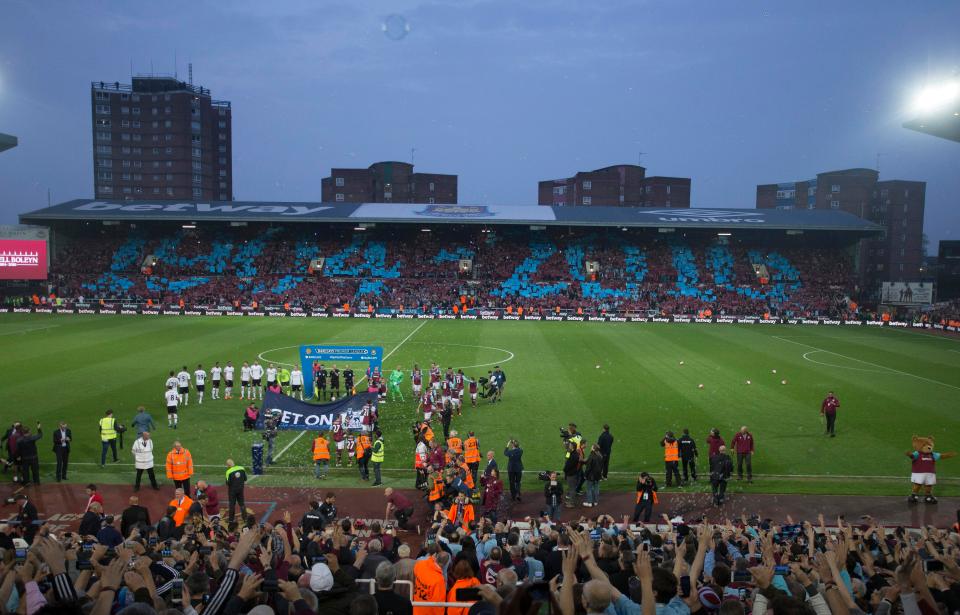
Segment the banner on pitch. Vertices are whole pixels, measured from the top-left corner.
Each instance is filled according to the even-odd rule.
[[[260,412],[256,424],[256,429],[263,430],[267,413],[275,413],[278,417],[277,429],[292,430],[330,430],[334,420],[337,416],[345,414],[349,416],[359,414],[364,404],[369,402],[376,407],[377,393],[361,393],[323,404],[315,404],[304,402],[284,394],[267,391],[264,396]]]

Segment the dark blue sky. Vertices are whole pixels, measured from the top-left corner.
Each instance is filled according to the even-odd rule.
[[[49,187],[54,202],[93,197],[89,81],[129,81],[131,60],[134,73],[173,73],[175,52],[181,79],[192,60],[195,81],[234,103],[234,190],[236,199],[320,200],[320,179],[333,166],[365,166],[377,160],[409,160],[412,147],[419,170],[460,174],[461,203],[535,204],[537,181],[622,162],[635,163],[640,151],[649,174],[691,176],[694,207],[754,207],[755,184],[813,177],[817,171],[875,166],[880,152],[881,177],[928,181],[926,228],[932,240],[960,237],[960,145],[901,128],[910,94],[927,80],[948,76],[960,66],[960,3],[953,1],[656,1],[440,0],[433,2],[378,1],[70,2],[3,1],[0,10],[0,131],[18,135],[20,147],[0,155],[0,223],[13,223],[17,213],[45,206]],[[391,40],[380,28],[390,14],[401,14],[411,29],[401,40]]]

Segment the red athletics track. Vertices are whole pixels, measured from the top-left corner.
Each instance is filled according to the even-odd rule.
[[[960,498],[944,498],[937,504],[906,504],[906,496],[865,497],[808,495],[730,495],[722,510],[712,507],[708,493],[662,493],[654,514],[682,514],[689,520],[705,515],[709,521],[718,522],[744,514],[755,514],[783,522],[788,514],[796,520],[813,520],[822,512],[830,525],[841,513],[851,523],[858,522],[862,515],[870,515],[887,527],[933,525],[943,529],[955,522]],[[246,490],[246,505],[262,521],[278,519],[288,509],[296,522],[306,510],[310,500],[320,500],[327,491],[336,492],[339,515],[368,520],[381,519],[386,505],[381,489],[361,488],[316,489],[248,486]],[[22,489],[38,508],[41,519],[47,520],[57,531],[77,529],[87,501],[83,484],[52,483],[24,488],[9,483],[0,485],[0,498],[6,499]],[[595,516],[601,513],[611,514],[619,521],[633,510],[634,494],[622,493],[601,494],[601,507],[563,509],[561,521],[571,521],[583,516]],[[119,516],[134,493],[130,485],[102,485],[99,490],[105,501],[105,513]],[[145,487],[137,494],[142,504],[150,510],[152,522],[157,521],[174,492],[168,484],[157,491]],[[510,518],[517,520],[540,514],[543,496],[537,491],[524,493],[524,501],[512,507]],[[429,509],[419,492],[402,490],[417,506],[412,525],[423,526]],[[5,519],[16,516],[15,504],[4,504],[0,516]],[[410,531],[408,541],[419,544],[419,536]],[[221,503],[226,504],[226,495],[220,486]]]

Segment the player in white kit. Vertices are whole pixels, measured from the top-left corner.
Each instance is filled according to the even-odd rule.
[[[225,392],[225,399],[232,399],[232,395],[234,379],[235,369],[229,360],[224,368]]]
[[[252,385],[250,398],[254,399],[254,389],[257,397],[261,400],[263,399],[263,387],[262,383],[264,374],[264,368],[260,365],[258,361],[254,361],[250,368],[250,373]]]
[[[304,383],[302,371],[298,368],[294,368],[290,373],[290,382],[292,395],[298,395],[300,400],[303,401],[303,383]]]
[[[195,387],[198,395],[198,404],[202,405],[204,396],[207,374],[205,370],[203,369],[201,364],[198,364],[197,368],[194,372]]]
[[[184,406],[188,405],[189,399],[189,394],[190,374],[187,370],[187,366],[183,366],[182,370],[177,374],[178,384],[178,390],[180,398],[180,405]]]
[[[253,392],[250,386],[251,373],[251,369],[248,363],[245,361],[241,367],[241,394],[240,398],[241,400],[245,398],[253,399]]]
[[[178,418],[178,407],[180,398],[176,387],[172,386],[166,390],[165,397],[168,415],[168,427],[177,428]]]
[[[267,388],[277,382],[277,377],[278,373],[277,369],[272,362],[266,370],[266,374]]]
[[[211,389],[211,399],[214,400],[219,399],[220,388],[222,369],[217,361],[210,371],[211,380],[212,384]]]

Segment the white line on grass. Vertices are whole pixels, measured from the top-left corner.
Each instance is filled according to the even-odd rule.
[[[771,336],[777,339],[789,343],[806,347],[815,350],[835,355],[843,358],[886,370],[891,373],[894,373],[911,377],[921,380],[955,389],[960,391],[960,387],[950,384],[892,368],[852,357],[804,343],[800,342],[796,342],[786,338],[778,336]]]
[[[820,350],[813,350],[804,353],[802,357],[806,360],[813,363],[829,367],[838,368],[856,371],[874,373],[887,373],[883,370],[836,365],[818,361],[809,357],[809,355],[824,352]]]
[[[383,358],[381,362],[383,363],[401,347],[429,321],[425,320],[419,325],[387,354]],[[276,461],[304,435],[308,432],[303,430],[275,456],[274,455],[273,460]],[[366,379],[366,374],[355,383],[358,385]]]
[[[412,342],[410,343],[418,344],[442,346],[453,346],[471,348],[488,349],[503,352],[509,355],[508,357],[502,360],[482,364],[463,366],[455,366],[459,369],[466,369],[498,365],[501,363],[505,363],[511,360],[515,357],[514,353],[506,349],[488,346],[439,342]]]
[[[23,328],[15,330],[4,332],[0,332],[0,336],[8,335],[23,334],[30,333],[30,332],[46,330],[58,327],[61,325],[54,325],[35,327]]]

